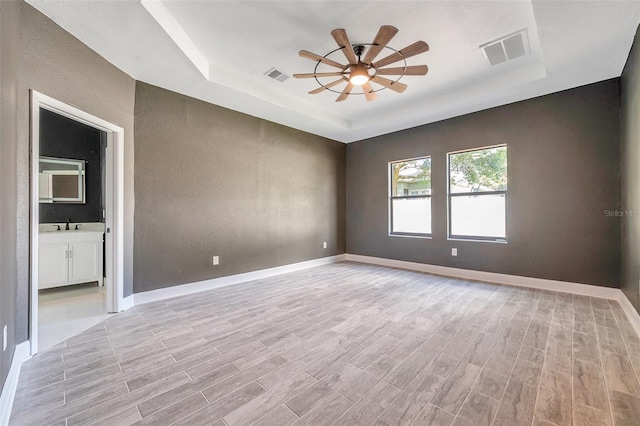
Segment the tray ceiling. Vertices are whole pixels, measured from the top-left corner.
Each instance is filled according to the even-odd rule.
[[[640,2],[634,1],[208,1],[27,1],[113,64],[136,79],[251,115],[343,142],[352,142],[468,113],[620,76],[640,20]],[[314,79],[277,81],[264,74],[273,67],[287,74],[312,72],[316,62],[299,57],[297,52],[302,49],[323,55],[337,48],[330,34],[334,28],[345,28],[352,43],[371,43],[381,25],[397,26],[399,32],[388,45],[400,49],[418,40],[426,40],[431,50],[407,60],[408,65],[428,64],[428,76],[406,76],[401,81],[410,87],[402,94],[383,89],[375,102],[366,103],[363,95],[352,95],[345,102],[335,103],[336,93],[306,94],[318,86]],[[491,67],[479,46],[526,28],[529,54]],[[336,61],[346,63],[337,51]]]

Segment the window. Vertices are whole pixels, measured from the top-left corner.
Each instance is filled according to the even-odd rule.
[[[424,157],[415,159],[399,161],[390,163],[390,233],[396,235],[431,236],[431,157]]]
[[[462,152],[448,153],[449,179],[449,238],[500,241],[506,241],[506,206],[507,184],[507,146],[498,146]]]

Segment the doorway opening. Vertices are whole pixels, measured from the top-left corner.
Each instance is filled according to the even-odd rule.
[[[122,128],[36,91],[31,91],[31,170],[30,329],[31,355],[37,353],[40,347],[45,349],[105,319],[108,313],[118,312],[124,309],[123,286],[123,153],[124,132]]]

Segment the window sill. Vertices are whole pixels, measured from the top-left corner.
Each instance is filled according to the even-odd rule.
[[[405,234],[393,233],[389,233],[388,236],[393,237],[413,238],[428,239],[432,239],[432,235],[430,234]]]
[[[457,237],[453,238],[449,237],[446,239],[449,241],[453,241],[474,242],[492,243],[503,244],[507,244],[507,240],[497,240],[487,239],[467,238],[463,238]]]

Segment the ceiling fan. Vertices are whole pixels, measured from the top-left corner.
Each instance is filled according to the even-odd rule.
[[[400,50],[396,50],[386,46],[399,30],[391,25],[382,25],[371,44],[351,44],[344,29],[335,29],[330,33],[339,47],[323,56],[318,55],[305,50],[299,52],[300,56],[317,62],[313,73],[299,74],[293,74],[297,78],[315,78],[320,87],[307,93],[317,94],[327,90],[339,93],[336,102],[344,101],[351,94],[364,94],[367,101],[374,101],[377,96],[375,92],[385,89],[390,89],[398,93],[406,91],[407,85],[398,81],[405,75],[426,75],[428,71],[427,65],[421,65],[407,66],[406,59],[429,50],[428,44],[423,41],[418,41]],[[345,65],[329,58],[330,55],[338,50],[342,51],[349,63]],[[320,64],[340,69],[334,72],[317,72]],[[394,52],[377,61],[375,59],[385,49]],[[318,78],[340,77],[336,80],[323,84]],[[405,62],[402,66],[387,68],[383,67],[401,61]],[[347,83],[341,92],[332,88],[342,83]],[[362,93],[351,93],[355,86],[362,87]],[[382,77],[383,75],[398,76],[395,80]],[[374,90],[371,83],[375,83],[383,87]]]

